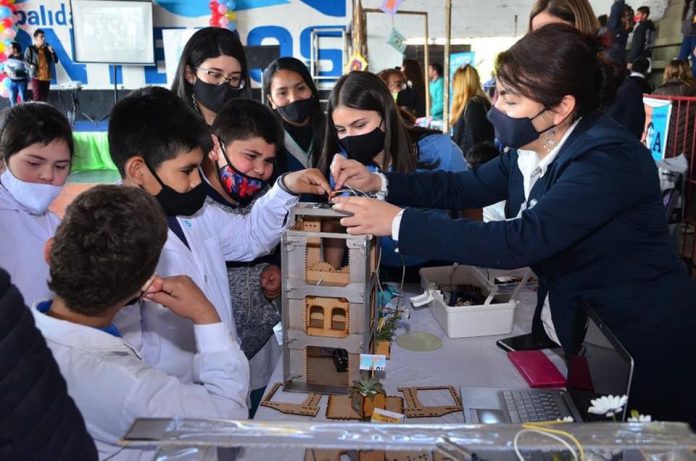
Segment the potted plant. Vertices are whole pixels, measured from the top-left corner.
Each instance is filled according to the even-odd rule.
[[[398,310],[396,310],[391,313],[387,313],[382,315],[379,320],[375,340],[374,353],[380,355],[385,355],[389,360],[390,356],[390,352],[391,342],[394,336],[396,328],[396,322],[400,319],[400,314]]]
[[[365,422],[371,419],[374,408],[386,409],[386,395],[382,383],[376,377],[372,376],[368,378],[363,377],[360,381],[355,381],[351,389],[351,406]]]

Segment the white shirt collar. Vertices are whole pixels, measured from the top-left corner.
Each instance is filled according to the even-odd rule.
[[[645,79],[645,75],[641,73],[637,72],[631,72],[629,77],[633,77],[636,76]]]
[[[525,200],[528,200],[531,190],[538,179],[544,176],[549,166],[555,159],[564,144],[581,119],[577,119],[568,129],[557,145],[543,158],[540,158],[537,152],[530,150],[524,150],[518,149],[518,167],[523,177],[523,188]]]

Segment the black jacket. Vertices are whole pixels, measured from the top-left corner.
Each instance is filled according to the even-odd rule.
[[[52,354],[40,332],[36,327],[31,312],[25,305],[21,295],[15,286],[11,285],[9,274],[0,268],[0,460],[97,460],[97,452],[94,444],[86,429],[84,421],[75,404],[67,393],[66,385]]]
[[[478,96],[474,96],[467,103],[461,115],[453,126],[453,134],[452,139],[460,148],[465,156],[469,148],[478,143],[483,142],[488,142],[493,143],[494,139],[494,129],[492,125],[488,120],[486,116],[491,104],[484,99]]]
[[[652,55],[652,50],[654,46],[655,36],[655,28],[654,23],[650,20],[645,20],[637,24],[634,30],[631,42],[628,62],[632,63],[639,58],[650,58]]]

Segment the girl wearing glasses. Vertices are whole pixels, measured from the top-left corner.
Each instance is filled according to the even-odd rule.
[[[193,34],[183,50],[171,90],[190,104],[205,120],[208,125],[212,125],[216,115],[227,101],[234,98],[247,97],[250,86],[249,74],[244,50],[237,33],[219,27],[206,27]]]

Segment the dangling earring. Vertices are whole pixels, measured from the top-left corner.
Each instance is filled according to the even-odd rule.
[[[544,143],[543,145],[547,152],[549,152],[555,148],[558,144],[558,141],[554,139],[556,132],[556,128],[554,127],[544,133]]]
[[[191,96],[192,100],[192,103],[193,107],[198,114],[202,115],[202,114],[198,105],[197,101],[197,97],[195,92],[192,92]]]

